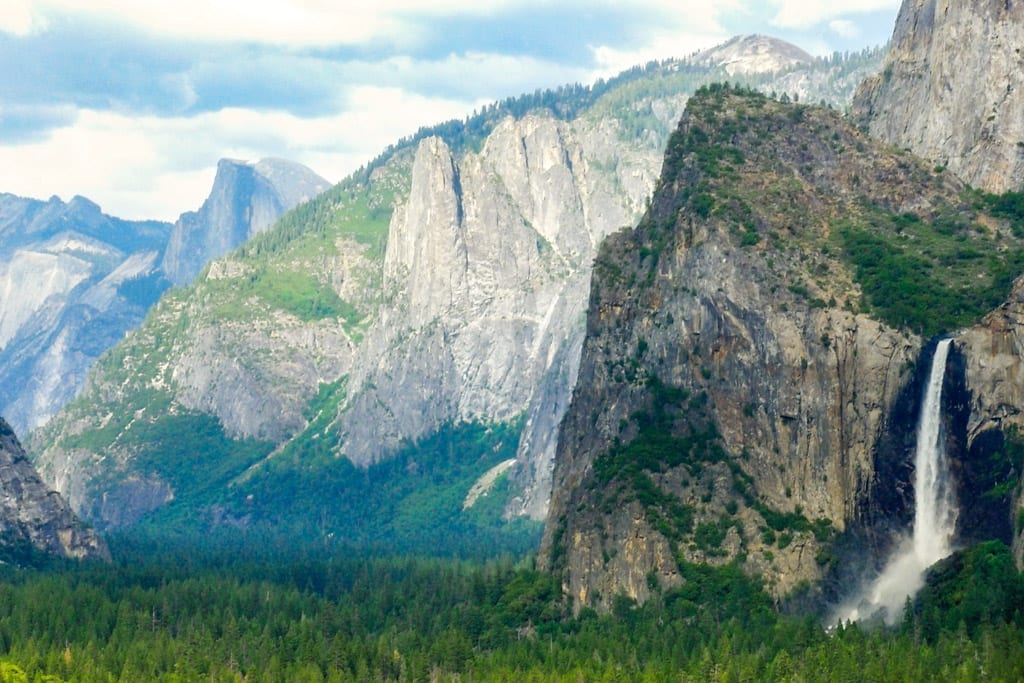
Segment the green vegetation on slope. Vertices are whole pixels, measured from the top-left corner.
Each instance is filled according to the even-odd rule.
[[[370,248],[370,257],[376,260],[383,257],[388,225],[395,200],[402,190],[402,181],[407,177],[401,172],[396,177],[386,177],[364,182],[349,179],[330,189],[308,202],[299,205],[290,211],[270,230],[254,237],[239,248],[237,253],[241,258],[258,260],[287,251],[308,256],[321,249],[333,249],[333,238],[347,236]]]
[[[680,211],[727,224],[739,248],[764,248],[774,264],[791,263],[789,272],[781,272],[793,293],[803,293],[813,307],[844,300],[847,306],[862,308],[891,325],[930,336],[972,324],[1005,299],[1014,278],[1024,272],[1024,204],[1017,194],[982,195],[963,188],[904,152],[897,152],[869,141],[833,113],[821,108],[780,103],[746,88],[717,84],[700,89],[689,102],[687,118],[669,140],[664,173],[674,192],[661,191],[655,213],[640,226],[648,234],[650,252],[659,254],[674,234]],[[919,213],[899,211],[900,193],[922,207]],[[842,284],[849,277],[861,295]],[[837,257],[845,275],[831,265]]]
[[[305,321],[338,320],[350,339],[358,340],[383,297],[380,288],[382,263],[393,202],[406,189],[406,167],[398,161],[367,184],[349,180],[289,212],[280,222],[238,249],[215,276],[201,277],[190,287],[169,291],[150,312],[142,326],[98,360],[90,390],[76,398],[60,417],[35,439],[34,447],[48,446],[61,431],[63,419],[78,425],[57,446],[88,451],[98,456],[113,452],[128,460],[141,452],[143,466],[166,476],[188,458],[194,459],[192,475],[209,486],[238,474],[270,450],[270,445],[228,440],[214,418],[183,409],[175,400],[174,375],[181,357],[196,348],[196,337],[215,327],[220,331],[209,354],[230,353],[242,366],[258,365],[278,349],[244,347],[244,339],[252,325],[277,326],[279,310]],[[334,260],[345,259],[344,282],[351,283],[352,301],[341,299],[334,282]],[[130,281],[124,294],[142,297],[154,283]],[[173,444],[175,431],[190,443],[191,453],[185,458]],[[96,484],[110,483],[125,472],[106,472]],[[224,471],[219,460],[233,463],[231,472]],[[201,472],[204,458],[209,458],[210,472]],[[151,436],[157,440],[150,444],[142,439]],[[280,349],[288,361],[289,349]],[[341,254],[344,248],[358,253]],[[157,463],[167,454],[168,463]]]
[[[253,300],[269,308],[288,312],[305,321],[333,318],[342,321],[346,330],[358,337],[362,323],[367,321],[381,299],[382,265],[390,219],[396,199],[404,190],[405,173],[400,163],[395,170],[366,183],[348,180],[286,214],[272,229],[255,237],[237,250],[234,256],[243,267],[238,276],[216,281],[199,282],[197,296],[208,290],[220,301],[215,310],[220,317],[243,319],[261,314],[251,308]],[[346,301],[339,296],[330,278],[340,248],[352,248],[353,243],[361,252],[361,260],[348,259],[353,270],[343,274],[359,283],[355,301]]]
[[[229,438],[216,418],[207,414],[193,411],[186,411],[167,415],[155,421],[138,422],[129,433],[136,456],[134,466],[138,471],[156,474],[175,491],[175,507],[210,504],[209,497],[222,491],[233,477],[266,456],[272,448],[271,444],[250,439],[237,440]]]
[[[487,557],[509,552],[524,553],[538,544],[540,523],[502,520],[502,507],[479,503],[465,512],[461,506],[472,484],[493,466],[514,456],[521,425],[517,423],[492,425],[472,424],[449,425],[405,448],[387,460],[362,470],[335,453],[336,437],[328,427],[344,389],[341,383],[324,387],[311,414],[310,428],[277,454],[267,457],[270,445],[226,440],[221,433],[204,433],[201,424],[193,425],[192,437],[178,441],[174,421],[161,421],[141,437],[153,461],[140,457],[139,468],[150,468],[177,488],[175,500],[149,515],[133,533],[186,544],[199,535],[222,542],[234,534],[257,540],[267,538],[296,550],[306,547],[322,548],[357,547],[390,554],[410,553]],[[224,453],[204,449],[205,444],[223,444]],[[228,528],[222,525],[228,519],[235,521]]]
[[[963,210],[954,215],[940,215],[927,222],[914,214],[891,215],[874,208],[858,218],[836,223],[836,233],[844,255],[852,263],[870,309],[879,317],[896,326],[912,329],[928,337],[972,324],[1005,300],[1014,279],[1024,272],[1024,250],[1019,240],[1007,236],[993,237],[980,221],[984,215]]]
[[[304,321],[310,321],[331,318],[340,319],[349,330],[359,323],[363,317],[355,307],[341,299],[334,290],[309,273],[298,270],[286,270],[270,268],[259,268],[232,290],[236,297],[243,297],[247,294],[256,297],[272,308],[290,313]],[[229,308],[223,307],[218,310],[223,315],[227,315]],[[243,318],[248,315],[248,311],[239,311],[238,317]]]

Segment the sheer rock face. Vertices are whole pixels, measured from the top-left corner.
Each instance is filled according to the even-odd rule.
[[[409,198],[392,218],[385,261],[385,289],[395,293],[393,306],[381,318],[362,348],[379,359],[354,365],[350,383],[354,395],[341,419],[345,454],[358,464],[369,464],[408,438],[426,434],[447,422],[476,419],[503,421],[527,414],[519,476],[533,483],[515,509],[540,518],[546,510],[554,443],[541,442],[561,416],[558,398],[571,392],[582,334],[581,318],[596,244],[609,232],[634,221],[655,175],[659,156],[653,149],[630,153],[618,144],[615,129],[570,124],[542,116],[528,116],[519,121],[508,119],[495,129],[480,152],[457,159],[439,138],[422,142],[413,162]],[[595,168],[598,158],[614,159],[615,172]]]
[[[10,426],[0,417],[0,549],[18,553],[30,548],[37,552],[80,559],[91,558],[109,559],[109,551],[95,532],[81,523],[59,493],[48,489],[30,463]]]
[[[905,0],[899,13],[886,66],[881,74],[865,81],[854,100],[855,112],[866,120],[872,134],[946,167],[972,186],[994,193],[1024,188],[1024,4],[1002,0]]]
[[[164,391],[173,405],[216,416],[229,436],[261,438],[283,447],[309,426],[308,407],[322,385],[344,381],[337,417],[328,428],[338,439],[337,453],[362,466],[390,457],[402,445],[415,442],[450,422],[524,420],[516,467],[509,473],[518,494],[506,512],[543,519],[547,510],[557,429],[576,381],[593,256],[602,237],[639,219],[662,164],[665,138],[681,114],[690,91],[674,80],[674,65],[655,77],[669,76],[670,87],[616,91],[568,122],[540,113],[502,120],[469,151],[454,151],[436,137],[400,149],[372,171],[365,188],[385,188],[370,213],[390,213],[387,237],[372,248],[355,240],[321,247],[330,257],[310,257],[308,252],[265,266],[271,270],[298,267],[329,287],[363,316],[354,331],[338,319],[303,320],[270,307],[259,308],[225,290],[247,291],[242,279],[261,270],[253,259],[228,256],[215,261],[187,294],[167,297],[150,318],[153,322],[125,341],[123,369],[134,375],[124,383],[97,375],[92,387],[96,402],[72,412],[35,442],[47,480],[79,492],[71,497],[75,509],[95,510],[86,483],[112,461],[69,445],[124,407],[116,402],[130,391]],[[316,210],[335,218],[342,231],[356,201],[341,187],[317,201]],[[158,501],[160,490],[151,479],[139,477],[140,501]],[[132,454],[125,452],[118,465],[129,470]],[[816,73],[815,79],[831,83],[832,71]],[[245,316],[228,317],[223,310],[245,310]]]
[[[198,211],[182,214],[174,227],[161,265],[168,278],[176,285],[185,285],[191,282],[208,262],[223,255],[253,236],[267,229],[288,210],[326,190],[331,185],[304,165],[279,159],[265,159],[255,163],[225,159],[220,161],[210,195]]]
[[[1018,565],[1024,568],[1024,526],[1017,521],[1024,502],[1019,464],[1006,470],[999,466],[993,467],[993,455],[1000,461],[999,454],[1005,447],[1007,436],[1013,432],[1024,434],[1024,279],[1019,279],[1006,302],[983,319],[979,324],[955,336],[955,346],[959,359],[958,373],[962,378],[963,390],[958,407],[961,418],[958,432],[963,435],[952,444],[957,458],[958,497],[962,504],[958,527],[968,540],[998,538],[1013,545]],[[993,486],[1004,489],[999,495],[993,495]],[[992,471],[997,473],[997,480],[990,479]]]
[[[884,444],[898,408],[913,418],[916,395],[913,368],[923,341],[856,311],[860,294],[851,267],[839,258],[828,236],[838,222],[872,205],[897,214],[913,209],[926,213],[963,187],[867,138],[825,110],[795,112],[778,103],[727,96],[693,101],[672,141],[650,211],[637,228],[609,236],[597,257],[578,381],[558,442],[551,504],[540,562],[562,573],[565,587],[578,606],[608,607],[617,593],[642,601],[656,588],[680,584],[677,561],[723,563],[738,557],[781,598],[805,581],[817,589],[831,565],[828,534],[793,528],[768,534],[769,514],[793,514],[859,537],[861,560],[868,552],[864,543],[881,542],[907,517],[907,503],[878,493],[909,486],[906,480],[886,479],[908,456],[903,445]],[[709,434],[718,446],[687,456],[679,444]],[[733,165],[708,160],[707,149],[720,150],[707,139],[739,152]],[[644,466],[642,451],[622,451],[635,441],[669,464]],[[658,434],[669,432],[680,441],[661,451]],[[759,238],[743,246],[739,235],[755,225]],[[649,424],[659,425],[647,441],[638,441]],[[709,210],[696,187],[715,197]]]
[[[708,234],[701,246],[675,252],[663,266],[655,286],[642,293],[595,283],[578,385],[560,439],[544,554],[565,553],[565,587],[578,605],[607,606],[611,596],[622,593],[643,602],[650,594],[652,572],[662,587],[679,585],[675,553],[636,499],[613,511],[602,505],[609,493],[594,481],[595,460],[632,436],[636,412],[653,410],[652,399],[642,381],[623,381],[621,358],[634,358],[643,339],[645,372],[710,404],[726,449],[750,479],[754,495],[771,508],[793,513],[796,500],[809,519],[830,519],[838,532],[868,521],[866,506],[875,483],[875,447],[920,343],[865,316],[837,310],[808,311],[798,299],[770,292],[772,279],[759,263],[727,254],[725,235]],[[740,526],[730,530],[718,549],[683,549],[687,561],[718,563],[736,557],[744,540],[748,569],[763,575],[776,595],[785,595],[802,581],[818,582],[822,567],[815,559],[823,547],[811,533],[796,534],[792,544],[781,549],[760,537],[766,521],[731,491],[733,476],[727,466],[716,462],[697,475],[680,467],[651,476],[656,485],[688,506],[699,509],[696,524],[715,524],[733,500]],[[676,287],[691,282],[684,295]]]

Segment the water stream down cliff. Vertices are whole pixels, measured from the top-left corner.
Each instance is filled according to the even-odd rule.
[[[915,509],[912,536],[899,545],[883,571],[859,596],[839,609],[836,616],[844,622],[869,618],[879,613],[889,624],[896,620],[905,601],[922,587],[927,568],[952,553],[950,541],[955,530],[957,508],[943,442],[941,411],[943,385],[951,339],[944,339],[938,343],[934,355],[919,419],[915,455]]]

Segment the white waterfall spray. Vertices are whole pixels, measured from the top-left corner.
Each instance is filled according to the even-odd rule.
[[[898,618],[906,598],[912,596],[923,586],[925,569],[952,552],[951,539],[955,529],[957,513],[943,442],[941,424],[941,402],[946,363],[951,340],[939,341],[934,356],[918,425],[915,458],[915,511],[912,537],[904,540],[890,559],[882,574],[857,598],[839,609],[831,623],[852,621],[873,616],[881,610],[883,618],[890,624]]]

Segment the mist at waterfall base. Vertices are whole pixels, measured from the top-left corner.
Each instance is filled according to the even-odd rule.
[[[951,541],[955,528],[957,513],[943,442],[941,419],[942,388],[951,339],[940,340],[935,350],[918,424],[915,457],[915,510],[912,535],[902,540],[880,575],[855,597],[839,607],[829,620],[829,625],[880,618],[891,625],[899,619],[906,601],[922,588],[928,567],[952,553]]]

